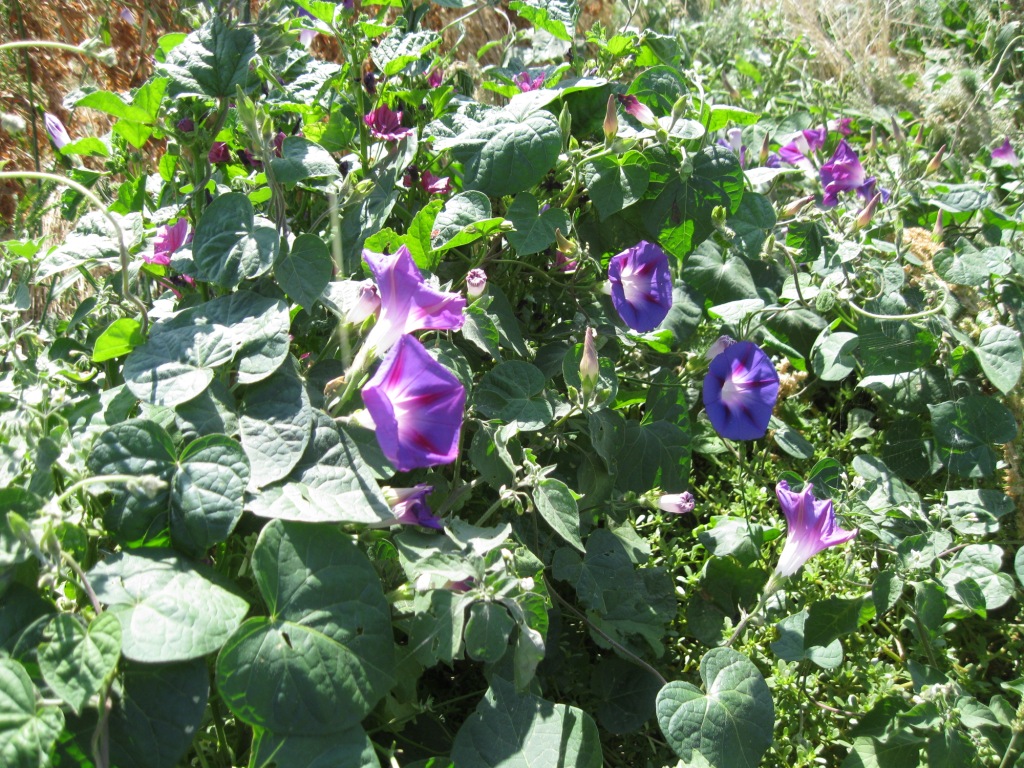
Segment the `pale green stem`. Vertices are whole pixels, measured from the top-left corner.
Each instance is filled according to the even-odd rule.
[[[28,48],[51,48],[61,50],[96,59],[103,63],[105,58],[104,51],[94,51],[75,45],[56,41],[40,40],[23,40],[21,41],[14,41],[0,45],[0,51]]]
[[[736,640],[740,637],[749,621],[752,617],[761,613],[766,605],[769,598],[777,592],[782,585],[785,578],[773,572],[762,593],[757,604],[751,612],[743,614],[740,621],[735,627],[732,634],[725,643],[723,647],[731,647]]]

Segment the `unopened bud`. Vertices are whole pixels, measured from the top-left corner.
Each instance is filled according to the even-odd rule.
[[[706,352],[705,356],[707,360],[711,361],[729,347],[737,342],[731,337],[727,335],[721,335],[715,342],[711,344]]]
[[[610,146],[617,134],[618,130],[617,110],[615,104],[615,98],[614,94],[610,94],[608,98],[603,126],[606,145]]]
[[[937,243],[941,243],[943,239],[943,234],[944,230],[943,223],[943,211],[939,208],[937,211],[936,221],[932,231],[932,240]]]
[[[926,176],[933,174],[940,168],[943,157],[946,150],[946,146],[944,143],[929,162],[925,169],[924,174]]]
[[[822,287],[815,299],[815,309],[820,313],[824,313],[828,312],[834,307],[836,300],[836,293],[829,287]]]
[[[375,283],[370,280],[360,282],[358,297],[352,306],[346,314],[346,321],[353,325],[360,325],[369,317],[377,312],[381,305],[381,300]]]
[[[475,268],[469,271],[466,276],[467,296],[470,300],[476,299],[485,292],[487,283],[487,276],[483,269]]]
[[[759,164],[764,167],[770,154],[770,133],[765,133],[759,155]]]
[[[854,231],[857,231],[867,226],[871,221],[875,211],[881,199],[881,193],[876,193],[865,206],[858,215],[854,223]]]
[[[596,332],[593,328],[589,327],[585,330],[583,349],[579,370],[584,397],[589,397],[596,387],[598,382],[600,373],[599,360],[596,349]]]
[[[579,253],[579,247],[577,243],[564,237],[559,229],[556,228],[555,233],[557,249],[565,258],[572,259]]]
[[[876,126],[872,124],[870,134],[870,138],[868,143],[865,147],[865,152],[870,153],[874,151],[877,147],[877,137]]]
[[[906,141],[905,135],[897,121],[895,116],[891,116],[891,123],[893,131],[893,138],[896,143],[901,144]]]
[[[661,496],[658,501],[658,507],[663,511],[674,514],[684,514],[692,512],[695,507],[695,499],[691,492],[686,491],[678,494],[666,494]]]
[[[782,210],[782,216],[785,218],[795,217],[800,211],[815,199],[814,195],[809,195],[792,202]]]

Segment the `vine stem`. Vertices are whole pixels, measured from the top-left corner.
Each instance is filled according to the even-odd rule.
[[[725,643],[723,647],[731,647],[737,639],[741,636],[747,625],[752,617],[761,613],[767,603],[768,599],[777,592],[786,578],[774,572],[766,585],[754,609],[748,613],[744,613],[739,621],[734,628],[733,632]]]
[[[29,48],[51,48],[65,51],[93,58],[102,63],[106,64],[106,56],[103,51],[95,51],[84,48],[84,47],[56,41],[42,40],[21,40],[0,44],[0,51]]]
[[[129,283],[129,257],[122,229],[96,194],[80,183],[58,175],[45,172],[23,171],[0,172],[0,181],[5,180],[28,179],[46,181],[50,181],[70,188],[82,195],[103,215],[113,228],[117,236],[121,268],[122,284],[122,293],[139,311],[141,315],[141,332],[144,337],[148,329],[148,313],[144,303],[131,291]]]
[[[545,579],[545,583],[549,594],[553,595],[563,607],[587,625],[620,652],[651,673],[660,681],[662,686],[667,685],[668,681],[659,671],[628,649],[623,646],[598,627],[583,614],[560,595]]]

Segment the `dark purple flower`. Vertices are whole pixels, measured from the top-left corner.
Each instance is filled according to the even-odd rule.
[[[423,189],[430,194],[446,194],[451,192],[451,186],[450,177],[439,177],[429,171],[424,171],[420,182]]]
[[[189,224],[187,219],[179,218],[174,225],[162,225],[157,227],[152,256],[143,255],[143,259],[148,263],[162,265],[169,265],[171,255],[187,241],[189,232]]]
[[[779,377],[768,356],[756,345],[747,340],[730,345],[713,359],[704,380],[703,401],[709,418],[716,432],[722,437],[735,440],[752,440],[764,437],[778,396]]]
[[[658,507],[663,511],[675,514],[684,514],[692,512],[695,507],[695,499],[691,492],[686,491],[678,494],[666,494],[661,496],[658,501]]]
[[[646,241],[642,241],[635,246],[615,256],[610,260],[608,270],[613,305],[627,326],[638,332],[647,332],[657,327],[664,319],[672,305],[672,293],[673,289],[667,256],[660,246]]]
[[[524,71],[514,76],[512,79],[521,92],[527,92],[542,89],[545,83],[545,76],[543,72],[532,78],[528,72]]]
[[[444,526],[442,520],[433,513],[426,502],[426,498],[433,490],[432,486],[425,484],[419,484],[412,488],[384,488],[383,493],[395,517],[396,523],[417,525],[436,529],[440,529]]]
[[[875,197],[876,193],[881,195],[881,202],[886,203],[890,198],[890,191],[884,188],[878,187],[876,191],[877,179],[874,175],[867,178],[863,184],[856,189],[856,193],[866,201],[869,201]]]
[[[283,131],[278,131],[273,140],[274,152],[277,157],[282,157],[283,144],[286,137]]]
[[[182,118],[176,125],[177,130],[182,133],[192,133],[195,129],[194,121],[190,118]]]
[[[632,95],[616,95],[619,103],[625,111],[639,121],[642,125],[649,126],[655,124],[657,121],[651,109],[638,100],[636,96]]]
[[[402,336],[384,358],[376,373],[362,389],[363,401],[374,423],[377,439],[384,454],[397,470],[404,471],[453,462],[457,454],[466,396],[464,387],[454,375],[432,357],[415,337],[407,334]]]
[[[231,158],[230,150],[228,146],[225,142],[214,142],[208,154],[208,161],[213,164],[230,162]]]
[[[443,71],[441,68],[437,68],[432,70],[428,77],[427,83],[429,88],[434,89],[438,88],[443,83]]]
[[[859,531],[848,531],[839,527],[836,521],[832,501],[815,499],[812,492],[812,484],[808,483],[800,493],[792,492],[784,479],[777,484],[776,491],[778,499],[787,520],[787,539],[775,571],[783,577],[791,576],[813,556],[824,549],[844,543],[854,538]]]
[[[825,207],[834,207],[838,202],[838,193],[848,191],[854,191],[866,183],[865,172],[857,154],[849,145],[845,138],[839,144],[831,159],[820,168],[820,177],[824,192],[822,204]]]
[[[412,134],[413,128],[406,128],[401,125],[402,111],[396,112],[385,106],[381,106],[364,116],[364,122],[368,126],[373,137],[387,141],[398,141]]]
[[[403,245],[393,255],[379,254],[364,249],[363,257],[370,269],[378,286],[381,303],[380,315],[365,343],[376,350],[377,354],[383,354],[404,334],[423,329],[442,330],[457,330],[463,326],[466,299],[458,294],[440,291],[425,283],[422,275],[416,266],[407,247]]]
[[[71,142],[72,140],[61,120],[56,116],[48,112],[44,112],[44,124],[48,134],[57,150],[60,150]]]
[[[263,163],[257,156],[247,149],[238,150],[238,158],[241,163],[260,172],[263,168]]]
[[[1002,145],[991,151],[991,157],[993,166],[1008,166],[1016,168],[1020,166],[1020,161],[1007,136]]]

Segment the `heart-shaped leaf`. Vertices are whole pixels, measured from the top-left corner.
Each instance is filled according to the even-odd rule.
[[[197,279],[214,283],[228,289],[235,288],[242,280],[256,277],[270,270],[278,253],[279,241],[277,230],[269,220],[255,215],[253,205],[246,196],[240,193],[228,193],[217,197],[205,211],[196,228],[192,249]]]
[[[103,612],[86,627],[79,618],[70,614],[60,614],[52,619],[46,631],[49,640],[40,647],[38,655],[40,670],[46,683],[77,713],[81,711],[91,697],[99,691],[104,681],[115,668],[121,652],[121,626],[115,615]]]
[[[524,192],[517,195],[507,212],[506,217],[516,229],[505,234],[508,241],[516,250],[520,256],[538,253],[554,243],[556,228],[564,234],[569,232],[569,218],[565,211],[559,208],[548,208],[543,211],[539,210],[537,199],[531,194]]]
[[[700,661],[700,674],[706,689],[706,694],[689,683],[678,681],[668,682],[657,695],[656,708],[659,725],[669,744],[679,757],[690,763],[696,753],[714,768],[754,768],[771,744],[775,718],[774,707],[769,689],[759,670],[745,656],[729,648],[713,648]]]
[[[7,768],[36,768],[42,764],[41,757],[48,755],[64,726],[64,718],[60,708],[51,705],[37,706],[37,691],[24,668],[16,660],[3,658],[0,662],[0,763]]]

